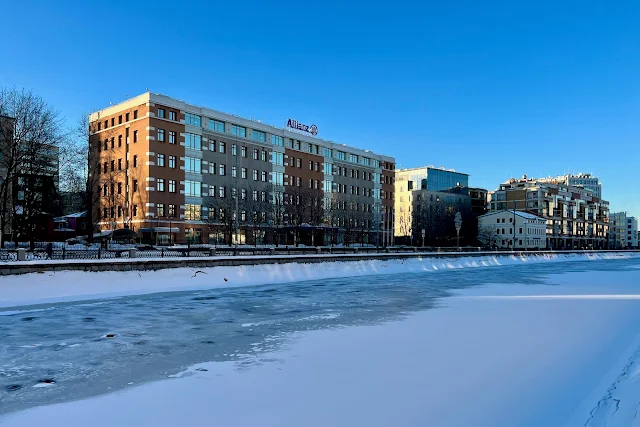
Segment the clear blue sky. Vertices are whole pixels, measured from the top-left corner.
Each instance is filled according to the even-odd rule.
[[[591,172],[602,178],[604,198],[610,200],[612,211],[626,210],[640,217],[640,1],[490,1],[358,3],[329,0],[307,7],[304,2],[140,2],[122,1],[98,2],[74,1],[60,2],[41,1],[3,2],[1,9],[3,29],[0,84],[32,89],[52,103],[71,124],[84,112],[104,107],[144,92],[146,88],[194,103],[280,125],[289,117],[319,125],[320,137],[395,156],[399,166],[441,165],[471,174],[471,185],[494,189],[513,175],[545,176],[573,172]]]

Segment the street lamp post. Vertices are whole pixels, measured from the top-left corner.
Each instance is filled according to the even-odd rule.
[[[516,200],[514,200],[513,203],[513,243],[512,247],[513,251],[515,251],[516,239]]]
[[[461,213],[460,212],[456,212],[454,220],[457,236],[457,246],[458,252],[460,249],[460,231],[462,223]]]

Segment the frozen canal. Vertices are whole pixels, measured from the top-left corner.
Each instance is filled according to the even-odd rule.
[[[191,411],[179,417],[196,425],[213,425],[215,421],[246,425],[397,425],[472,426],[489,419],[495,425],[615,425],[598,423],[611,417],[615,398],[601,400],[622,370],[636,367],[630,362],[640,327],[640,258],[532,264],[446,271],[356,277],[198,291],[177,292],[0,309],[0,425],[29,425],[40,417],[50,418],[55,406],[24,412],[17,411],[120,391],[101,398],[84,401],[56,413],[66,425],[174,425],[169,412]],[[126,418],[118,418],[120,405],[148,389],[154,397],[153,410],[137,414],[129,407]],[[203,394],[202,389],[184,402],[174,397],[198,388],[188,383],[196,379],[211,379]],[[107,412],[88,417],[104,400]],[[286,381],[273,376],[289,369],[293,376]],[[185,378],[165,380],[191,367]],[[273,395],[281,395],[296,402],[273,401]],[[188,405],[204,405],[201,413]],[[81,405],[98,406],[83,410]]]

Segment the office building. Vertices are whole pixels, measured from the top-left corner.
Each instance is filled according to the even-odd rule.
[[[454,219],[457,212],[461,213],[463,222],[460,234],[462,245],[475,243],[476,234],[472,214],[472,200],[469,193],[468,174],[461,173],[454,170],[441,167],[427,166],[416,168],[396,170],[395,193],[395,222],[394,226],[395,242],[399,244],[422,244],[423,234],[425,245],[438,246],[452,246],[456,244],[456,233]]]
[[[305,125],[290,119],[284,128],[193,105],[164,95],[145,93],[139,96],[90,114],[92,148],[100,155],[100,184],[101,197],[95,213],[102,230],[128,228],[140,233],[149,242],[218,242],[294,244],[373,243],[382,245],[391,243],[393,219],[393,179],[395,160],[391,157],[317,138],[318,128],[314,125]]]
[[[574,186],[568,185],[554,179],[530,179],[525,176],[521,179],[511,179],[507,182],[500,185],[499,189],[490,194],[489,211],[512,209],[529,213],[545,218],[547,222],[547,248],[560,249],[583,248],[601,249],[607,247],[607,241],[609,217],[609,203],[594,195],[593,191],[580,186]]]

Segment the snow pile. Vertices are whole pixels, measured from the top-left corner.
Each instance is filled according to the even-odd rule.
[[[631,253],[594,253],[587,254],[502,255],[448,258],[422,258],[333,262],[321,263],[297,263],[238,266],[224,266],[208,268],[179,268],[154,271],[123,271],[101,272],[68,271],[35,273],[16,276],[0,276],[0,307],[7,307],[144,294],[162,292],[200,290],[222,287],[293,282],[331,278],[386,274],[448,271],[454,269],[475,268],[547,262],[563,262],[629,258],[639,255]]]

